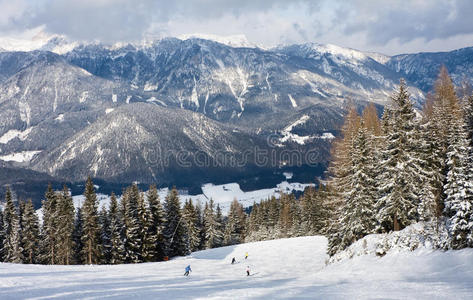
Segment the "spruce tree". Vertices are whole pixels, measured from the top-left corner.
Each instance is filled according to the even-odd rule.
[[[38,217],[34,209],[31,199],[26,203],[22,220],[22,241],[24,257],[24,262],[28,264],[35,264],[39,262],[39,233],[39,224]]]
[[[211,198],[207,206],[207,203],[204,210],[204,219],[203,221],[205,229],[205,249],[210,249],[219,246],[222,240],[222,234],[220,230],[221,225],[217,219],[217,215],[215,211],[213,198],[212,200]]]
[[[82,207],[83,230],[82,241],[84,247],[82,253],[85,264],[98,264],[100,261],[101,248],[100,245],[100,228],[98,222],[98,205],[94,186],[92,181],[90,177],[87,180],[84,193],[85,200]]]
[[[187,230],[187,234],[189,238],[189,246],[191,252],[199,250],[200,240],[200,228],[198,228],[198,222],[199,222],[197,213],[191,199],[186,200],[183,208],[183,217]]]
[[[304,228],[304,234],[309,235],[324,234],[327,230],[329,219],[329,214],[330,212],[327,206],[327,187],[323,185],[320,185],[317,191],[314,187],[307,188],[301,198],[302,218],[302,225]]]
[[[166,220],[165,226],[163,234],[165,239],[166,247],[166,255],[171,257],[174,256],[183,256],[189,254],[189,242],[188,237],[186,233],[185,223],[182,218],[180,205],[178,193],[175,187],[169,193],[166,198],[164,207]]]
[[[423,115],[419,129],[419,142],[418,151],[420,159],[422,163],[422,167],[426,174],[421,187],[420,199],[418,208],[419,220],[431,225],[437,229],[444,205],[442,197],[443,189],[443,176],[441,172],[441,164],[437,156],[438,141],[436,139],[431,118],[432,114],[430,101],[428,98],[423,110]]]
[[[274,218],[278,217],[277,222],[277,232],[269,238],[280,238],[278,237],[285,238],[290,237],[292,233],[293,223],[293,213],[291,205],[291,201],[287,194],[282,194],[279,200],[280,204],[280,210],[278,207],[275,211],[273,207],[277,206],[278,200],[273,197],[270,201],[270,212],[276,211]],[[268,224],[269,229],[274,229],[273,220]],[[273,217],[269,218],[273,219]]]
[[[328,234],[328,254],[332,255],[342,249],[341,218],[343,214],[346,193],[350,190],[350,179],[354,172],[352,164],[353,141],[360,125],[360,118],[354,107],[349,109],[345,118],[344,123],[341,129],[341,137],[335,141],[331,151],[332,159],[328,169],[333,192],[328,199],[328,207],[331,209],[330,214],[330,224],[327,230]],[[388,124],[387,120],[382,123]]]
[[[339,230],[342,236],[341,246],[343,250],[352,243],[368,234],[373,233],[376,225],[375,213],[376,189],[375,176],[371,160],[373,156],[371,150],[371,142],[363,123],[353,141],[352,164],[354,171],[350,177],[350,188],[346,193],[344,199],[343,211],[341,216]]]
[[[150,231],[156,238],[155,247],[155,260],[159,261],[162,260],[165,255],[165,243],[163,234],[165,222],[165,213],[160,201],[157,189],[155,185],[151,185],[148,191],[147,196],[148,203],[151,216],[151,220]]]
[[[157,239],[156,234],[152,227],[153,225],[153,220],[149,209],[145,202],[142,194],[140,193],[139,197],[138,208],[138,216],[140,224],[141,224],[140,229],[141,230],[140,234],[142,242],[141,249],[141,256],[144,262],[149,262],[154,261],[156,254],[155,255],[156,247],[156,243]]]
[[[116,196],[112,191],[109,210],[110,230],[110,264],[119,264],[125,262],[125,252],[124,243],[122,237],[122,229],[123,225],[121,221],[120,213],[118,209],[118,204]]]
[[[5,206],[3,214],[4,230],[4,234],[5,238],[4,243],[4,251],[5,255],[4,260],[6,262],[16,263],[20,263],[23,261],[20,237],[20,227],[18,213],[15,206],[13,202],[12,196],[9,186],[6,190],[5,201]]]
[[[4,256],[5,256],[4,252],[5,236],[4,227],[4,223],[3,219],[4,219],[3,215],[3,211],[1,207],[0,208],[0,262],[4,262]]]
[[[245,237],[245,230],[246,216],[243,210],[243,206],[235,199],[231,203],[226,226],[225,225],[224,238],[224,245],[230,245],[239,244],[243,242]]]
[[[82,238],[83,232],[83,220],[82,216],[83,216],[81,207],[78,207],[76,211],[74,222],[74,228],[72,238],[73,236],[73,260],[75,264],[84,264],[85,262],[84,258],[82,253],[83,253],[84,246]]]
[[[214,247],[221,247],[223,244],[223,234],[225,226],[223,215],[219,204],[217,204],[216,211],[217,232],[217,238],[216,243]]]
[[[199,241],[198,250],[200,250],[204,249],[205,235],[205,230],[203,224],[203,212],[200,201],[199,203],[198,201],[195,206],[196,219],[196,223],[195,225],[196,229],[199,234],[198,235]]]
[[[98,217],[100,229],[101,255],[101,264],[109,264],[111,260],[111,229],[110,218],[108,214],[106,206],[102,206]]]
[[[42,255],[42,259],[43,263],[53,265],[58,263],[57,257],[58,247],[57,242],[58,220],[57,209],[58,201],[57,196],[53,189],[51,184],[48,184],[47,190],[45,194],[45,199],[42,204],[43,216],[43,221],[41,234],[42,238],[41,241]]]
[[[125,240],[126,262],[129,263],[137,263],[142,262],[141,251],[142,244],[141,235],[141,225],[138,214],[138,204],[140,195],[138,187],[136,184],[134,184],[126,190],[122,197],[122,201],[124,201],[124,216]]]
[[[445,135],[446,150],[445,154],[446,158],[445,169],[446,174],[444,187],[445,203],[445,214],[448,218],[448,228],[451,238],[451,248],[458,249],[473,245],[469,240],[469,235],[473,227],[471,220],[473,213],[473,192],[471,184],[473,176],[469,135],[468,128],[468,118],[465,118],[460,102],[455,93],[454,86],[445,68],[442,68],[436,86],[436,101],[434,106],[434,110],[444,111],[449,114],[442,116],[449,125],[442,130]]]
[[[380,198],[377,204],[378,211],[377,218],[381,225],[381,229],[386,231],[399,230],[413,223],[418,219],[417,212],[418,200],[420,192],[418,188],[422,183],[419,171],[421,169],[415,156],[415,144],[416,132],[415,113],[407,89],[406,83],[402,79],[398,92],[392,97],[391,110],[389,120],[390,127],[385,138],[385,147],[382,151],[382,156],[383,160],[380,167],[381,172],[379,180],[382,183],[379,190]]]
[[[74,216],[75,210],[72,197],[71,196],[68,187],[64,186],[62,194],[57,195],[58,204],[57,202],[57,212],[56,210],[57,220],[57,255],[58,263],[66,265],[72,264],[73,258],[73,253],[74,243],[73,239],[74,223]]]

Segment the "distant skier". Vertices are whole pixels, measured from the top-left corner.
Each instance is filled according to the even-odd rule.
[[[185,271],[184,276],[188,276],[190,271],[191,273],[192,271],[190,265],[188,265],[185,269]]]
[[[250,276],[250,269],[248,265],[246,270],[247,276]]]
[[[231,265],[232,264],[236,263],[236,260],[234,256],[232,259]]]
[[[249,258],[248,257],[248,252],[246,252],[245,255],[245,259]]]

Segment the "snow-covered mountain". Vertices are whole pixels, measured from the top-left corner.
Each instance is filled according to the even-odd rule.
[[[392,57],[329,45],[312,43],[283,46],[272,49],[262,49],[249,44],[240,36],[225,39],[192,35],[179,38],[165,38],[147,43],[104,45],[100,43],[77,43],[62,37],[41,37],[28,47],[5,43],[7,50],[37,50],[24,52],[0,51],[0,160],[8,162],[10,168],[21,168],[47,174],[61,180],[82,180],[89,174],[114,182],[139,180],[144,183],[179,184],[187,180],[198,187],[205,182],[225,183],[252,176],[257,180],[281,168],[295,166],[282,157],[270,158],[268,169],[248,165],[224,169],[190,166],[187,170],[177,168],[172,163],[166,168],[161,163],[149,164],[146,152],[151,145],[163,153],[203,153],[205,159],[212,161],[215,151],[225,150],[232,159],[245,150],[258,148],[269,151],[293,150],[317,153],[316,167],[304,170],[308,179],[320,175],[329,155],[330,141],[337,135],[345,107],[350,103],[361,107],[372,101],[381,108],[402,77],[407,77],[413,98],[420,104],[424,98],[424,93],[434,80],[439,64],[445,63],[455,79],[472,78],[473,68],[469,68],[473,53],[469,48],[447,53],[406,55]],[[273,178],[270,187],[282,179]],[[171,154],[171,162],[177,158]]]
[[[36,156],[31,163],[31,168],[71,181],[79,181],[90,175],[97,178],[106,178],[111,181],[126,182],[135,181],[171,185],[175,183],[184,184],[186,180],[192,181],[194,175],[211,182],[213,176],[228,177],[224,174],[230,169],[230,160],[238,162],[247,159],[244,165],[231,168],[235,173],[249,171],[254,165],[254,149],[265,147],[265,141],[257,139],[243,132],[235,131],[230,127],[210,119],[201,114],[185,110],[164,107],[149,103],[140,102],[113,108],[95,122],[71,136],[57,147]],[[225,153],[225,157],[218,156]]]
[[[386,66],[399,73],[420,89],[425,92],[431,91],[440,69],[443,64],[446,68],[455,84],[460,85],[462,81],[473,82],[473,47],[469,47],[447,52],[426,53],[406,54],[394,56],[386,63]]]

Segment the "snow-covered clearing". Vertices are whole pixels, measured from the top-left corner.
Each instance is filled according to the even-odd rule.
[[[374,255],[359,256],[325,266],[327,257],[325,253],[327,241],[324,237],[314,236],[252,243],[197,252],[187,257],[176,258],[168,262],[109,266],[52,266],[0,264],[0,299],[104,299],[108,298],[129,299],[304,299],[473,299],[473,249],[445,252],[428,250],[421,248],[413,252],[405,251],[390,253],[381,258]],[[193,271],[189,277],[183,277],[184,269],[189,263]],[[246,277],[246,266],[250,266],[252,276]],[[230,265],[232,256],[236,258],[238,264]],[[250,257],[246,261],[243,254],[248,251]]]
[[[180,194],[180,199],[182,203],[187,199],[191,199],[195,203],[199,202],[203,207],[210,199],[214,199],[215,205],[219,204],[222,211],[225,215],[229,211],[231,203],[235,198],[244,207],[248,207],[263,200],[273,197],[279,198],[282,193],[290,193],[294,191],[304,191],[305,187],[312,186],[315,184],[291,183],[284,181],[274,187],[275,188],[270,188],[251,191],[243,191],[238,183],[230,183],[219,185],[215,185],[211,183],[205,184],[202,187],[203,194],[193,195]],[[165,188],[159,190],[159,195],[161,200],[164,200],[170,189]]]

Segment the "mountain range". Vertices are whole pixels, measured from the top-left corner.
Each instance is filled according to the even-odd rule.
[[[456,84],[473,79],[473,47],[449,52],[406,54],[389,57],[381,54],[364,52],[336,46],[311,43],[263,49],[249,45],[191,37],[186,39],[168,38],[140,44],[123,44],[115,45],[70,43],[64,37],[53,37],[33,51],[0,51],[0,162],[0,185],[11,184],[20,196],[40,197],[29,188],[43,182],[81,182],[89,175],[116,188],[136,180],[143,184],[156,183],[161,186],[177,185],[182,188],[195,189],[205,182],[223,183],[235,180],[248,187],[262,187],[273,184],[282,178],[282,172],[289,170],[299,175],[294,180],[308,181],[322,175],[329,158],[331,141],[337,136],[346,107],[353,104],[360,109],[372,101],[381,110],[402,77],[407,80],[412,98],[420,108],[427,92],[432,89],[440,66],[445,64]]]

